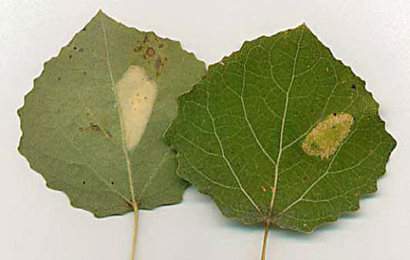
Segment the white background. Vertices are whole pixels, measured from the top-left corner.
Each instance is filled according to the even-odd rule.
[[[399,141],[389,163],[386,176],[379,180],[379,192],[361,201],[361,211],[345,215],[337,222],[322,227],[310,235],[275,229],[271,229],[268,251],[268,260],[295,259],[409,259],[410,231],[410,2],[406,0],[287,0],[283,1],[265,0],[239,1],[207,0],[203,1],[185,0],[106,1],[84,0],[57,1],[53,0],[0,0],[0,119],[0,259],[8,260],[35,259],[48,260],[107,259],[120,260],[129,259],[133,222],[132,214],[98,220],[86,211],[72,208],[65,194],[47,189],[42,177],[30,169],[26,161],[16,150],[21,135],[16,110],[23,105],[23,97],[33,86],[32,80],[40,74],[44,62],[57,55],[59,51],[96,13],[99,8],[119,21],[142,30],[153,30],[161,36],[180,40],[184,48],[193,52],[208,65],[217,62],[224,56],[239,48],[244,40],[250,40],[262,35],[270,35],[305,22],[333,52],[335,56],[351,66],[356,73],[367,81],[367,88],[381,105],[381,115],[387,123],[387,129]],[[259,260],[263,226],[245,227],[233,220],[225,219],[210,199],[190,188],[186,193],[182,204],[141,212],[136,260],[241,260]]]

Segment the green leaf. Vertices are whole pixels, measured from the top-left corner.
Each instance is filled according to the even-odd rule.
[[[19,150],[28,160],[32,168],[42,174],[46,180],[49,188],[66,192],[73,206],[90,211],[97,217],[102,217],[120,214],[139,209],[152,209],[158,206],[180,202],[187,183],[176,176],[176,163],[175,154],[163,139],[163,133],[177,113],[177,96],[189,90],[205,73],[205,64],[196,59],[194,55],[183,50],[178,42],[161,38],[150,32],[141,32],[116,22],[100,11],[73,39],[67,46],[63,48],[58,56],[45,63],[43,73],[34,81],[34,89],[26,96],[24,106],[19,111],[23,135],[21,139]]]
[[[397,142],[385,131],[385,124],[378,115],[378,104],[365,88],[365,82],[353,74],[352,70],[333,57],[329,49],[324,46],[304,24],[295,29],[286,31],[270,37],[262,37],[244,44],[241,49],[218,63],[210,66],[208,75],[195,86],[192,91],[181,97],[178,117],[165,135],[178,152],[177,158],[179,162],[178,175],[192,183],[201,192],[211,196],[225,216],[238,218],[247,224],[263,222],[269,227],[270,223],[283,228],[309,232],[323,223],[337,220],[341,212],[359,210],[359,197],[376,191],[378,178],[385,173],[385,165]]]

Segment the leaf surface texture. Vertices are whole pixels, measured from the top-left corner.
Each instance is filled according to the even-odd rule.
[[[199,191],[210,195],[225,216],[239,218],[245,223],[271,222],[281,227],[300,231],[309,232],[321,224],[336,220],[342,211],[358,211],[360,197],[376,191],[378,178],[385,173],[385,165],[397,142],[385,131],[385,124],[378,115],[379,106],[365,87],[365,82],[355,75],[351,69],[335,58],[330,52],[304,24],[295,29],[285,31],[270,37],[262,37],[244,44],[241,49],[218,63],[210,66],[208,76],[195,85],[192,91],[181,97],[178,117],[168,131],[166,136],[178,152],[179,175],[197,187]]]
[[[133,196],[140,209],[152,209],[161,205],[176,203],[180,201],[187,184],[175,175],[176,167],[175,154],[163,140],[163,133],[177,113],[177,96],[188,91],[205,73],[204,63],[197,60],[194,55],[183,50],[178,42],[161,38],[150,32],[142,32],[125,26],[111,19],[100,11],[72,40],[56,57],[45,63],[43,73],[35,81],[33,90],[26,96],[24,106],[19,111],[23,136],[18,150],[28,159],[32,168],[42,174],[46,180],[48,187],[66,192],[73,206],[87,210],[99,217],[122,214],[133,210]]]

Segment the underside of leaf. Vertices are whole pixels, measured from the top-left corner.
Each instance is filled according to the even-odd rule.
[[[175,175],[176,167],[175,154],[163,140],[163,133],[177,112],[177,96],[186,92],[206,73],[204,63],[199,61],[191,54],[183,50],[178,42],[161,38],[150,32],[142,32],[125,26],[113,20],[100,11],[73,39],[56,57],[45,63],[41,76],[35,80],[33,90],[27,94],[24,105],[19,111],[23,135],[18,149],[28,160],[32,168],[43,175],[49,188],[66,192],[72,205],[89,211],[98,217],[120,214],[133,210],[134,200],[140,209],[151,209],[161,205],[180,202],[187,184]]]

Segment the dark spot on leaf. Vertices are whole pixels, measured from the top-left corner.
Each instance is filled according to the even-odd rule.
[[[155,54],[155,50],[151,47],[147,48],[147,49],[145,53],[147,57],[153,57]]]
[[[162,60],[160,56],[159,55],[156,61],[155,67],[158,73],[159,73],[162,63]]]
[[[81,48],[77,51],[82,52],[85,50],[82,48]]]
[[[69,55],[69,59],[73,58],[72,57],[72,55]]]
[[[112,185],[114,185],[114,182],[111,182]]]
[[[335,112],[334,111],[333,116],[337,116],[337,113]]]
[[[356,89],[356,85],[354,83],[351,87],[351,89],[355,90]]]
[[[100,132],[101,130],[99,126],[93,123],[90,123],[90,129],[91,131]]]
[[[157,47],[162,48],[164,47],[164,44],[160,43],[162,44],[158,44],[160,45]]]
[[[82,30],[82,31],[86,31],[86,27],[85,26]]]
[[[88,116],[91,114],[88,112],[85,114]]]
[[[144,99],[146,100],[147,98],[145,95]]]
[[[110,131],[109,130],[105,130],[107,137],[107,138],[111,139],[112,137],[112,135]]]
[[[72,48],[75,50],[78,48],[75,46]]]
[[[310,179],[306,176],[304,176],[302,180],[305,182],[306,182]]]
[[[57,79],[59,82],[61,79],[60,75]]]
[[[101,132],[101,128],[97,125],[93,123],[90,123],[88,127],[79,127],[79,131],[82,132]],[[90,113],[86,113],[88,117],[89,114]]]
[[[81,183],[86,184],[86,182],[84,181]]]
[[[145,35],[143,43],[144,42],[145,43],[149,41],[148,37],[149,36]]]

